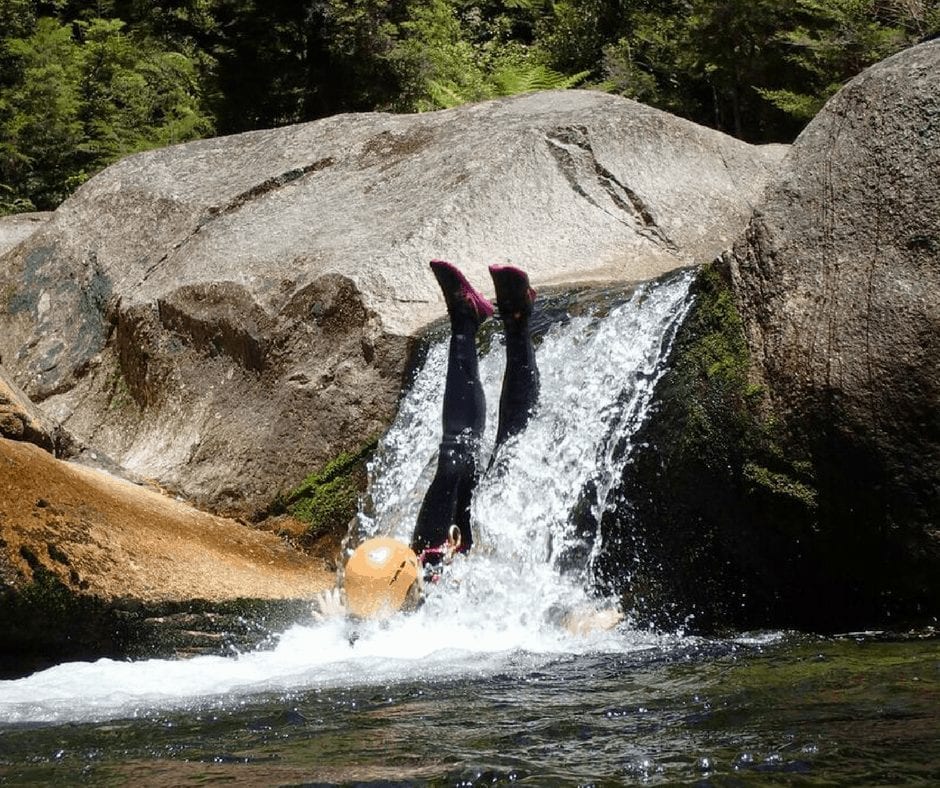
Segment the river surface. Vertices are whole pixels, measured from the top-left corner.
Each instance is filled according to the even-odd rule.
[[[618,600],[597,597],[592,584],[593,561],[603,547],[597,534],[578,532],[571,512],[591,505],[598,521],[628,461],[633,433],[645,417],[676,328],[689,306],[688,271],[635,290],[545,297],[535,319],[542,384],[541,404],[524,433],[508,441],[490,464],[503,361],[498,332],[484,332],[481,371],[490,413],[480,466],[486,468],[473,503],[474,551],[454,562],[417,612],[382,623],[298,622],[262,651],[185,660],[70,662],[0,685],[0,784],[227,785],[407,784],[458,785],[780,784],[853,785],[940,784],[940,642],[934,633],[863,633],[825,639],[797,633],[767,632],[712,639],[639,630],[626,618],[616,629],[576,635],[559,625],[560,611],[613,608]],[[446,332],[429,349],[370,468],[369,493],[363,498],[357,533],[408,537],[435,463],[446,357]]]
[[[827,639],[777,634],[718,641],[677,637],[643,645],[624,635],[621,648],[538,654],[516,650],[482,655],[457,649],[405,667],[393,678],[387,678],[391,666],[362,659],[348,664],[349,674],[320,684],[314,671],[293,676],[294,688],[249,691],[237,686],[218,696],[186,699],[181,705],[160,711],[156,695],[124,706],[114,719],[96,722],[0,723],[0,782],[5,784],[194,785],[314,785],[318,784],[537,785],[697,784],[704,785],[940,785],[940,656],[937,639],[886,640],[872,635]],[[206,674],[216,669],[212,658],[197,658]],[[166,693],[174,691],[173,678],[167,675]]]

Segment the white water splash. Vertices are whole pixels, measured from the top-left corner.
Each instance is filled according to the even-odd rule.
[[[688,289],[693,273],[689,273],[640,287],[629,300],[602,318],[582,315],[551,327],[536,350],[542,386],[538,408],[524,432],[504,444],[475,491],[471,519],[475,542],[469,559],[475,595],[463,588],[451,604],[487,608],[495,620],[522,609],[535,619],[546,620],[553,609],[590,604],[589,589],[584,586],[591,567],[576,575],[562,576],[558,563],[579,539],[569,520],[589,481],[596,489],[592,503],[597,522],[607,505],[609,492],[618,482],[629,454],[630,438],[644,419],[674,333],[689,308]],[[430,483],[441,433],[440,419],[448,349],[445,339],[432,348],[371,468],[371,514],[360,516],[360,529],[366,534],[388,534],[409,542],[425,490]],[[495,342],[479,365],[487,403],[487,424],[480,466],[486,468],[495,438],[504,361],[502,345]],[[592,555],[596,555],[600,540],[594,535]]]
[[[432,682],[456,676],[489,675],[496,671],[533,669],[562,655],[595,652],[621,653],[663,645],[678,639],[634,631],[625,624],[613,631],[576,636],[553,624],[556,611],[594,603],[582,576],[561,574],[557,559],[577,536],[570,533],[568,518],[588,480],[596,486],[595,514],[599,514],[623,469],[630,437],[643,419],[674,330],[686,311],[690,273],[638,289],[630,300],[603,318],[577,317],[550,329],[537,350],[542,382],[541,404],[524,433],[507,443],[477,489],[473,505],[474,551],[457,559],[418,612],[380,624],[362,624],[353,643],[347,624],[296,625],[282,635],[274,649],[229,657],[64,664],[23,679],[0,682],[0,721],[64,721],[135,717],[159,710],[237,704],[248,694],[418,680]],[[370,515],[360,517],[364,533],[386,533],[408,540],[435,462],[446,364],[446,342],[433,346],[371,468]],[[488,456],[495,437],[503,349],[496,343],[480,364],[489,409],[483,452]]]

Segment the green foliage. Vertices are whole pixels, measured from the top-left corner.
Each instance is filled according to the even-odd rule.
[[[125,155],[207,135],[213,131],[212,123],[199,106],[199,78],[192,61],[183,54],[163,49],[153,39],[140,39],[127,33],[121,20],[95,18],[66,25],[50,17],[37,18],[28,36],[6,40],[4,50],[17,74],[4,89],[0,106],[0,182],[4,187],[4,205],[53,208],[95,171]]]
[[[788,115],[801,121],[809,122],[823,106],[829,95],[820,95],[816,96],[785,89],[772,89],[762,88],[756,90],[760,96]]]
[[[541,64],[517,64],[505,63],[492,73],[484,75],[481,84],[477,85],[475,93],[463,92],[460,85],[430,81],[428,87],[431,102],[425,107],[429,109],[454,107],[471,101],[502,97],[537,91],[567,89],[576,85],[587,77],[588,71],[568,76],[552,70]]]
[[[743,465],[743,475],[745,480],[756,488],[760,486],[768,495],[787,498],[799,502],[808,510],[814,510],[817,505],[817,491],[814,487],[803,482],[786,473],[775,471],[756,463],[748,462]]]
[[[549,67],[544,50],[531,43],[538,20],[546,14],[546,4],[536,0],[472,5],[443,0],[420,0],[409,5],[409,18],[399,26],[400,38],[391,56],[407,88],[398,106],[403,109],[422,111],[453,107],[460,104],[539,90],[565,89],[583,82],[590,74],[589,69],[572,74]]]
[[[553,70],[541,63],[516,65],[508,64],[504,65],[493,74],[492,81],[495,88],[495,96],[507,96],[530,92],[548,90],[562,90],[571,88],[576,86],[587,78],[590,72],[586,70],[572,75],[566,75]]]
[[[582,28],[568,22],[564,28],[573,37],[575,54],[597,49],[596,36],[603,38],[601,61],[598,76],[617,93],[635,98],[752,141],[790,141],[823,104],[845,81],[871,64],[940,30],[940,4],[935,0],[909,0],[887,3],[870,0],[733,0],[641,0],[622,5],[618,23],[586,36],[582,26],[598,16],[599,0],[567,0],[555,9],[584,8],[588,13],[576,15]],[[571,62],[562,41],[550,49],[555,63]]]
[[[0,184],[0,217],[17,213],[30,212],[35,210],[33,203],[28,199],[17,195],[12,188],[4,184]]]
[[[27,38],[8,41],[7,51],[18,63],[22,76],[20,83],[7,92],[3,104],[4,123],[0,151],[0,170],[3,182],[12,186],[18,198],[26,198],[39,208],[53,207],[66,196],[81,176],[75,153],[82,141],[82,124],[79,116],[81,100],[79,91],[81,75],[77,44],[73,41],[70,28],[48,18],[39,19],[33,34]]]
[[[213,31],[204,36],[205,46],[216,64],[213,74],[212,107],[221,131],[230,132],[295,123],[342,112],[369,110],[388,104],[401,92],[398,73],[389,59],[403,3],[388,4],[379,0],[214,0],[212,6],[216,24]]]
[[[484,98],[487,92],[484,66],[479,53],[464,36],[464,32],[452,4],[446,0],[422,0],[409,4],[409,18],[400,25],[400,38],[391,55],[392,60],[402,77],[403,87],[402,108],[421,111],[441,108]]]
[[[777,34],[777,38],[786,48],[785,58],[801,77],[800,89],[759,89],[760,95],[785,112],[803,120],[809,120],[841,85],[871,63],[882,59],[908,45],[928,31],[929,22],[924,12],[926,4],[917,1],[887,5],[873,0],[797,0],[795,5],[799,10],[798,24]]]
[[[100,0],[93,4],[51,0],[0,0],[0,213],[51,208],[100,168],[127,154],[215,133],[229,133],[306,121],[340,112],[377,110],[424,111],[523,92],[579,85],[613,91],[752,141],[790,141],[840,85],[868,65],[923,38],[940,33],[940,0],[397,0]]]
[[[682,463],[700,464],[704,473],[723,479],[722,485],[741,490],[746,500],[769,498],[806,511],[815,507],[816,496],[811,465],[782,448],[779,425],[765,412],[763,388],[751,379],[749,352],[742,322],[730,290],[715,265],[703,267],[696,284],[696,302],[683,328],[676,355],[676,367],[669,375],[669,406],[677,423],[682,424],[679,442],[669,450]]]

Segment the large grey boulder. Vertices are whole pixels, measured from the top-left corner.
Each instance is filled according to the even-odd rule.
[[[393,413],[414,335],[445,309],[427,264],[435,256],[457,262],[484,291],[491,291],[485,266],[508,261],[528,269],[536,286],[573,281],[636,281],[715,256],[739,234],[783,152],[779,147],[757,148],[633,102],[595,92],[574,91],[537,94],[422,115],[345,115],[296,126],[192,143],[130,157],[93,178],[59,209],[46,227],[0,259],[0,290],[6,301],[0,320],[0,355],[26,392],[80,441],[97,446],[123,465],[218,510],[252,510],[341,450],[353,449],[384,428]]]
[[[835,95],[789,150],[779,182],[768,190],[745,234],[719,263],[702,268],[694,285],[696,300],[672,345],[671,365],[659,382],[649,418],[636,434],[615,507],[602,516],[603,547],[596,566],[601,582],[620,592],[639,620],[701,630],[791,628],[829,631],[935,625],[940,611],[940,387],[940,41],[907,50],[867,70]]]
[[[937,527],[940,522],[940,40],[913,47],[863,72],[834,97],[797,140],[785,161],[782,175],[728,259],[756,366],[778,411],[816,457],[823,488],[836,488],[855,498],[860,521],[875,507],[887,515],[886,528],[916,521]]]

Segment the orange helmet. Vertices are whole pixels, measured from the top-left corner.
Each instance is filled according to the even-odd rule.
[[[350,614],[359,618],[385,618],[401,610],[409,600],[409,595],[415,583],[419,583],[420,573],[417,556],[406,544],[388,537],[375,537],[367,540],[358,546],[346,564],[344,584],[347,608]]]

